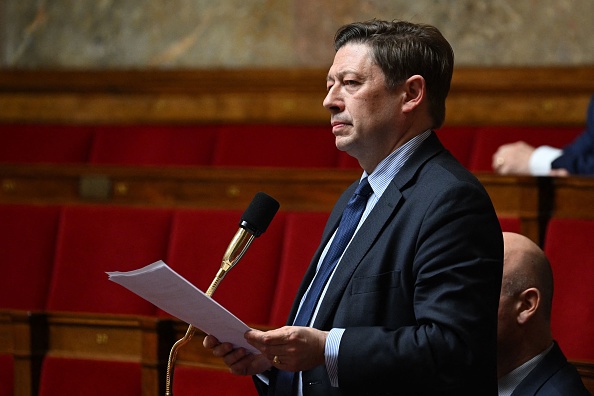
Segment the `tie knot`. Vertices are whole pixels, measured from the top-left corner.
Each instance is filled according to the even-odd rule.
[[[357,187],[355,191],[355,194],[363,197],[369,197],[373,192],[373,190],[368,181],[367,177],[363,178],[360,183]]]

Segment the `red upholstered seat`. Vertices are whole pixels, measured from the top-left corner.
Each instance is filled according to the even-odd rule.
[[[4,319],[0,325],[0,395],[12,395],[14,387],[19,386],[19,390],[33,388],[38,380],[36,369],[39,365],[44,351],[38,345],[40,336],[32,322],[30,312],[40,313],[45,307],[53,265],[56,237],[61,207],[55,206],[16,204],[2,204],[0,208],[0,250],[3,262],[3,274],[0,278],[0,310]],[[27,332],[34,339],[34,343],[27,342]],[[19,362],[15,362],[14,356],[18,356]]]
[[[172,228],[169,253],[166,262],[173,269],[201,290],[206,292],[220,267],[223,256],[237,229],[243,212],[232,210],[189,210],[180,209],[175,212]],[[229,271],[214,293],[213,298],[247,324],[258,325],[267,324],[274,294],[281,254],[284,221],[282,213],[277,213],[266,232],[259,237],[255,238],[250,247],[237,265]]]
[[[226,371],[203,368],[184,366],[175,367],[175,374],[173,382],[173,394],[182,396],[186,395],[207,396],[213,395],[220,396],[256,396],[258,395],[251,376],[240,376],[234,375]]]
[[[76,359],[47,356],[43,363],[39,392],[40,396],[78,395],[91,396],[104,396],[108,395],[119,396],[142,396],[141,371],[141,365],[135,362],[90,360],[91,359]]]
[[[534,146],[546,145],[561,148],[572,141],[584,129],[581,127],[545,127],[523,126],[486,126],[477,129],[469,165],[469,169],[474,172],[492,172],[492,159],[493,155],[500,146],[504,144],[522,141]]]
[[[220,129],[212,164],[218,166],[243,167],[241,166],[275,167],[325,168],[337,166],[338,152],[335,147],[330,125],[316,126],[270,125],[224,125]]]
[[[594,235],[594,220],[552,218],[549,222],[545,239],[544,249],[551,263],[555,282],[552,315],[552,329],[554,337],[570,360],[585,360],[594,361],[594,250],[592,246]]]
[[[166,257],[168,236],[171,217],[171,211],[163,209],[89,205],[67,207],[63,210],[57,244],[55,266],[46,308],[51,311],[69,311],[98,313],[152,315],[157,313],[153,305],[120,286],[108,280],[105,271],[127,271],[139,268]]]
[[[442,143],[456,158],[463,165],[468,168],[470,165],[470,160],[476,134],[477,127],[469,126],[442,126],[436,133]]]
[[[210,163],[216,135],[216,126],[194,126],[138,125],[131,126],[121,125],[111,125],[109,126],[97,126],[90,161],[95,164],[135,165],[194,166],[208,165]]]
[[[321,236],[329,214],[325,212],[293,212],[286,215],[283,247],[283,252],[279,276],[269,324],[274,327],[283,326],[286,322],[290,309],[303,276],[320,242]]]
[[[0,163],[82,163],[87,162],[92,142],[92,127],[88,126],[60,125],[24,125],[2,124],[0,128]]]
[[[59,206],[47,206],[12,204],[0,205],[0,250],[2,257],[4,271],[0,279],[0,309],[32,310],[37,311],[44,309],[53,265],[56,236],[60,210]]]

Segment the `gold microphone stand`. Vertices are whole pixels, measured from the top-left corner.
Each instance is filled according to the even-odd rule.
[[[255,236],[244,229],[240,228],[229,245],[223,257],[221,265],[214,279],[205,293],[210,298],[226,274],[242,257],[253,240]],[[172,396],[172,376],[175,362],[179,348],[188,343],[194,335],[197,328],[190,324],[185,335],[173,345],[171,349],[167,366],[166,379],[166,385],[165,396]]]

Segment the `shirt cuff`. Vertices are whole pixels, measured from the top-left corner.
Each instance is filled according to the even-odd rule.
[[[345,329],[331,329],[327,337],[325,345],[325,358],[326,368],[330,381],[331,387],[338,387],[338,369],[337,365],[338,355],[340,344],[341,339]]]
[[[540,146],[535,149],[530,158],[529,163],[530,173],[535,176],[546,176],[550,174],[552,162],[557,158],[562,155],[562,150],[560,149],[549,146]]]
[[[269,378],[265,371],[264,373],[256,374],[257,378],[259,378],[261,381],[267,385],[269,385]]]

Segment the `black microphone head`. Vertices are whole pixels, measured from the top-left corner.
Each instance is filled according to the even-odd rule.
[[[280,206],[279,202],[275,199],[263,192],[258,192],[253,199],[243,214],[240,221],[239,226],[247,230],[256,237],[265,232]]]

